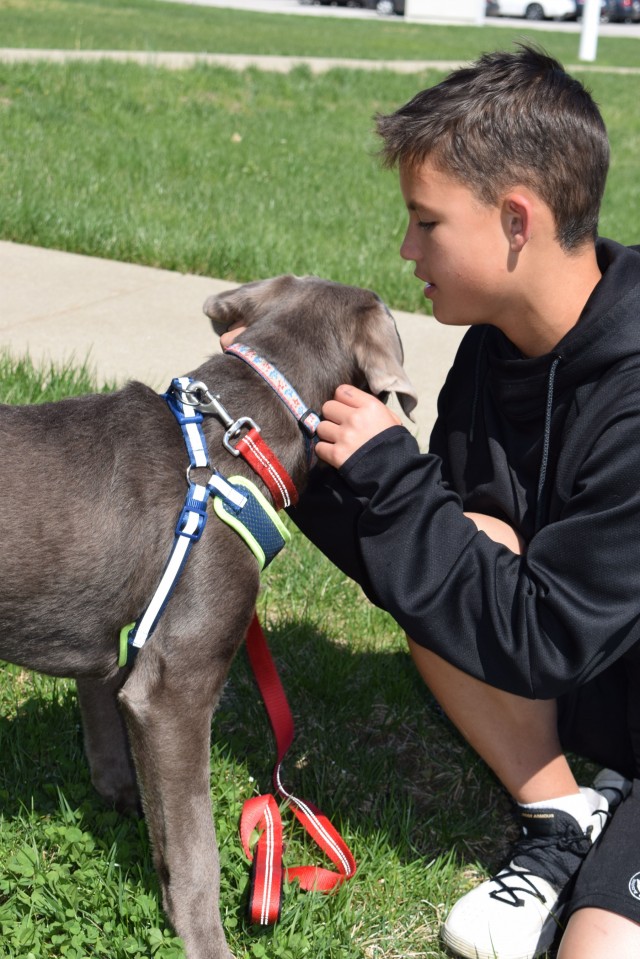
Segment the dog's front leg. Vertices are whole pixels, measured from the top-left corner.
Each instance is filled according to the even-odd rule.
[[[164,908],[175,930],[184,942],[187,959],[232,959],[221,924],[219,908],[219,861],[210,800],[210,741],[213,707],[219,691],[199,669],[195,675],[180,675],[180,670],[170,670],[150,648],[143,653],[119,697],[125,714],[156,866],[162,889]]]
[[[98,793],[121,812],[138,811],[139,799],[134,768],[130,753],[125,724],[117,703],[117,694],[124,677],[121,672],[110,680],[101,680],[89,678],[78,678],[76,684],[83,725],[85,751],[89,764],[92,782]]]

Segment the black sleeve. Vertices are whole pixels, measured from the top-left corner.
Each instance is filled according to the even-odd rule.
[[[415,641],[431,649],[462,670],[504,690],[535,698],[553,698],[598,673],[640,638],[638,579],[640,568],[640,412],[629,402],[627,415],[614,414],[585,454],[560,521],[549,524],[534,537],[523,557],[492,541],[464,516],[459,498],[442,480],[440,457],[420,453],[413,438],[403,427],[392,427],[370,441],[349,459],[339,472],[362,506],[356,527],[361,559],[377,600]]]
[[[305,536],[315,545],[344,573],[359,584],[369,599],[376,605],[380,605],[370,581],[361,553],[359,538],[359,520],[367,504],[366,498],[356,496],[337,471],[329,466],[318,465],[311,472],[308,484],[297,505],[287,510],[288,515]]]

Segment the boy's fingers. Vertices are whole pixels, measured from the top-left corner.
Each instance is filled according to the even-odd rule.
[[[317,435],[320,441],[331,443],[335,442],[339,434],[339,428],[335,422],[333,422],[329,419],[323,419],[319,424],[317,430]]]
[[[332,444],[320,442],[316,444],[316,454],[319,460],[337,469],[341,466],[341,462],[340,458],[335,456],[334,452],[334,448]]]
[[[361,409],[379,402],[374,396],[349,385],[341,385],[336,390],[333,399],[323,404],[322,411],[323,417],[337,423],[342,423],[349,415],[351,410]]]
[[[322,406],[322,413],[323,419],[320,425],[325,422],[336,423],[342,423],[349,413],[350,407],[336,400],[329,400]]]
[[[357,388],[347,384],[342,384],[336,390],[334,396],[335,400],[351,407],[359,407],[367,404],[371,400],[375,398],[369,393],[367,393]]]

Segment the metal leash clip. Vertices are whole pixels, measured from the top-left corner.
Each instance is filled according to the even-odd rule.
[[[226,429],[223,439],[223,445],[231,454],[237,457],[241,454],[232,443],[238,440],[243,429],[255,429],[259,434],[260,428],[251,417],[241,417],[234,420],[220,401],[220,396],[212,393],[203,381],[194,381],[182,390],[183,403],[196,409],[203,414],[215,415]]]

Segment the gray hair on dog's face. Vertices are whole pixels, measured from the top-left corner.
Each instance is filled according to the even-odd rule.
[[[289,330],[290,343],[286,350],[304,349],[319,359],[328,353],[329,338],[337,340],[345,360],[349,357],[372,393],[382,398],[392,392],[396,393],[405,415],[410,416],[417,403],[417,394],[403,368],[402,346],[393,316],[378,296],[370,290],[344,285],[313,276],[297,277],[290,274],[250,283],[208,298],[204,305],[204,312],[211,320],[215,332],[220,336],[234,325],[275,329],[283,317],[296,313],[295,332]]]

